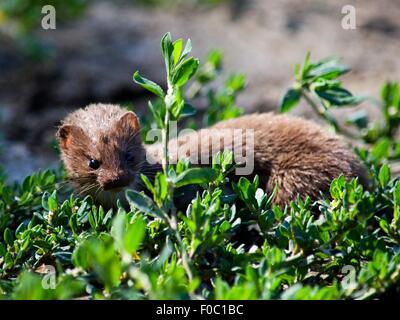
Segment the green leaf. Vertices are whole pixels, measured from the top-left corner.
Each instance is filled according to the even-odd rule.
[[[55,212],[58,208],[58,204],[56,191],[54,191],[51,195],[48,200],[48,207],[50,211]]]
[[[153,93],[162,99],[164,99],[165,95],[164,91],[163,90],[160,86],[153,82],[147,79],[140,76],[139,71],[136,71],[133,76],[133,81],[149,91]]]
[[[11,246],[13,243],[13,238],[11,230],[8,228],[7,227],[4,231],[4,239],[5,243]]]
[[[394,203],[399,206],[400,206],[400,180],[398,181],[397,181],[395,185],[395,189],[393,194],[394,198]]]
[[[184,102],[182,99],[180,102],[176,101],[171,107],[171,111],[172,117],[170,118],[175,120],[180,118],[180,115],[182,110],[184,106]]]
[[[95,213],[96,214],[94,210],[93,210],[89,212],[89,216],[88,217],[89,223],[92,229],[95,230],[97,229],[97,221],[95,217]]]
[[[243,89],[244,89],[246,83],[246,79],[245,75],[241,73],[236,73],[238,74],[233,74],[229,76],[225,83],[225,85],[227,89],[229,94],[232,94],[242,90]]]
[[[14,264],[14,262],[11,254],[8,250],[5,254],[4,259],[4,264],[3,268],[6,269],[4,270],[11,269]]]
[[[149,179],[148,179],[146,175],[142,174],[140,175],[142,180],[145,184],[148,190],[153,194],[155,193],[154,187],[153,186]]]
[[[392,106],[396,107],[400,107],[400,85],[396,82],[386,82],[383,86],[381,90],[381,96],[385,110]]]
[[[108,211],[102,221],[102,223],[105,227],[108,223],[112,218],[113,214],[113,210],[112,209],[108,210]]]
[[[164,102],[161,102],[160,104],[163,110],[160,108],[157,109],[152,103],[150,100],[148,103],[149,108],[151,111],[153,115],[155,121],[159,129],[164,127],[164,122],[162,114],[165,112],[165,107]]]
[[[145,234],[146,228],[146,224],[142,216],[138,215],[132,224],[128,224],[128,225],[125,236],[124,237],[124,246],[125,250],[131,254],[135,252],[138,249],[142,242]]]
[[[337,87],[333,87],[331,88],[315,89],[315,93],[320,97],[335,106],[355,105],[361,102],[363,98],[359,97],[353,96],[349,91],[343,88]]]
[[[301,95],[301,91],[292,88],[288,90],[287,91],[281,99],[280,104],[280,111],[281,113],[285,113],[291,110],[292,109],[299,103]]]
[[[183,43],[182,39],[179,39],[173,42],[173,47],[174,65],[175,65],[179,62],[180,56],[182,51]]]
[[[368,124],[368,115],[366,111],[364,110],[358,110],[350,115],[346,120],[347,123],[350,123],[355,125],[360,129],[362,129],[367,128]]]
[[[386,138],[382,138],[375,144],[371,150],[371,153],[375,159],[379,161],[383,158],[388,158],[391,144],[390,140]]]
[[[120,212],[114,217],[111,230],[111,234],[117,242],[122,242],[125,233],[126,215],[124,212]]]
[[[74,234],[78,234],[78,226],[77,215],[75,214],[71,216],[69,220],[69,225]]]
[[[182,53],[180,61],[181,60],[182,60],[191,52],[192,48],[192,43],[190,39],[188,39],[186,43],[185,47]]]
[[[231,229],[231,224],[227,221],[225,220],[219,227],[219,231],[222,233],[224,233]]]
[[[199,65],[199,60],[192,57],[189,58],[178,65],[172,77],[172,81],[176,86],[180,87],[184,85],[194,74],[197,70]]]
[[[379,225],[385,233],[389,234],[389,225],[385,217],[381,218],[377,217],[375,218],[379,221]]]
[[[345,184],[345,180],[344,176],[341,175],[333,180],[331,183],[330,188],[330,193],[332,197],[334,200],[338,200],[341,199],[343,193],[343,189]]]
[[[167,73],[169,76],[172,70],[173,54],[174,47],[172,43],[171,36],[170,32],[167,32],[163,37],[160,44],[162,53],[165,61],[166,71],[167,69]]]
[[[87,269],[91,269],[97,277],[100,283],[104,283],[105,287],[109,290],[119,284],[122,271],[121,260],[115,248],[114,240],[109,235],[105,235],[102,237],[91,236],[85,240],[74,250],[73,257],[73,261],[75,265]]]
[[[191,168],[185,171],[176,178],[175,183],[176,188],[191,184],[199,184],[208,183],[216,179],[218,175],[216,171],[210,168]]]
[[[7,251],[4,245],[0,242],[0,256],[5,256],[5,255]]]
[[[241,200],[243,200],[246,205],[251,211],[259,213],[258,212],[258,204],[256,199],[256,195],[258,184],[259,179],[257,175],[254,178],[254,180],[252,184],[246,177],[240,177],[238,183],[234,185],[234,190]]]
[[[196,114],[197,110],[193,106],[188,103],[184,103],[183,107],[180,113],[181,118],[182,117],[186,117],[191,116]]]
[[[390,169],[388,165],[386,164],[384,164],[380,169],[378,177],[379,177],[379,181],[382,188],[383,188],[387,185],[390,180]]]
[[[155,187],[155,192],[161,201],[163,201],[166,199],[168,191],[168,185],[166,176],[162,173],[158,173],[156,176],[155,180],[155,184],[154,189]]]
[[[48,203],[50,196],[51,196],[49,192],[47,191],[46,190],[43,194],[41,202],[43,208],[48,211],[49,210]]]
[[[312,65],[310,63],[310,59],[311,53],[309,52],[307,52],[303,62],[303,64],[301,68],[301,73],[300,71],[301,78],[298,80],[303,80],[307,75]]]
[[[17,238],[21,239],[21,235],[24,231],[25,233],[26,227],[25,223],[22,222],[15,231],[15,236],[16,234]]]
[[[260,228],[263,232],[267,232],[272,226],[275,220],[275,215],[273,210],[271,209],[269,209],[259,215],[258,219],[258,223],[260,227]]]
[[[394,206],[394,216],[393,218],[395,222],[399,221],[400,217],[400,181],[397,181],[395,186],[393,194]]]
[[[153,201],[147,196],[134,190],[127,190],[125,193],[127,199],[129,204],[144,213],[164,219],[164,216],[160,209],[155,206]]]
[[[317,64],[312,67],[308,74],[309,77],[316,77],[314,78],[320,77],[326,79],[333,79],[338,77],[350,71],[351,69],[346,66],[338,64],[338,63],[337,59],[333,59],[327,58],[329,59],[324,60]]]

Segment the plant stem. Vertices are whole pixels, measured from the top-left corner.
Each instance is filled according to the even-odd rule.
[[[183,266],[190,282],[192,281],[193,277],[192,272],[189,265],[188,256],[184,245],[178,229],[177,216],[176,210],[173,199],[174,195],[174,185],[168,175],[169,169],[169,154],[168,150],[169,138],[169,127],[171,102],[175,94],[175,89],[171,83],[168,76],[168,90],[167,94],[164,99],[166,110],[164,121],[164,127],[162,131],[163,154],[162,163],[163,172],[167,178],[168,187],[170,203],[171,204],[170,211],[170,215],[167,219],[170,227],[173,231],[176,239],[178,243]]]
[[[325,121],[329,123],[334,129],[335,131],[348,137],[348,138],[357,139],[358,137],[344,128],[340,126],[337,122],[331,115],[327,114],[326,108],[323,106],[319,106],[310,96],[306,90],[302,89],[301,92],[302,95],[307,102],[312,108],[317,115]]]
[[[174,185],[168,180],[168,188],[170,196],[171,202],[171,207],[170,212],[171,214],[168,220],[170,227],[173,231],[176,239],[178,243],[180,251],[180,255],[182,260],[182,264],[184,268],[190,282],[192,281],[193,277],[193,275],[189,265],[189,257],[187,253],[183,242],[178,229],[177,216],[176,209],[174,204],[173,201]]]
[[[183,243],[181,236],[180,236],[177,224],[177,219],[175,207],[173,206],[172,214],[171,219],[171,228],[173,229],[180,248],[180,253],[182,261],[182,264],[185,270],[189,280],[191,282],[193,278],[193,275],[191,269],[189,265],[189,258]]]
[[[168,139],[169,133],[169,111],[166,112],[165,121],[164,123],[165,127],[163,131],[162,130],[163,150],[162,167],[165,174],[167,174],[168,169],[169,165],[169,158],[168,149],[169,137]]]
[[[164,127],[162,131],[163,150],[162,165],[163,170],[166,175],[168,170],[169,164],[168,143],[169,145],[169,132],[170,110],[171,104],[170,100],[173,94],[174,89],[173,88],[169,80],[168,82],[168,92],[164,100],[166,109],[165,114],[164,123]]]

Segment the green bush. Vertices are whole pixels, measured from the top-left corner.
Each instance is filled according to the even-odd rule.
[[[168,161],[168,123],[172,120],[179,120],[196,110],[185,101],[187,83],[191,79],[196,87],[202,78],[198,60],[189,56],[191,47],[190,40],[184,48],[182,40],[172,41],[169,33],[162,38],[161,47],[166,66],[168,87],[166,93],[160,86],[136,73],[133,80],[158,96],[158,104],[148,103],[155,122],[163,131],[163,167],[153,182],[141,176],[153,197],[131,190],[125,191],[130,207],[129,212],[118,203],[118,209],[106,211],[95,205],[89,196],[81,200],[64,187],[62,172],[47,171],[35,173],[20,184],[8,184],[4,175],[0,176],[0,290],[2,299],[65,299],[72,298],[109,299],[360,299],[382,298],[389,294],[397,295],[400,275],[400,181],[391,177],[386,150],[394,144],[391,130],[383,130],[389,147],[376,144],[371,151],[358,148],[358,153],[370,170],[372,186],[368,192],[355,179],[348,182],[341,176],[332,181],[329,199],[322,197],[317,201],[298,198],[285,208],[271,205],[273,197],[260,189],[257,176],[253,181],[243,178],[234,184],[227,176],[235,167],[231,152],[218,154],[209,168],[193,168],[186,160],[172,166]],[[315,93],[328,108],[359,101],[334,80],[344,71],[331,70],[322,63],[313,64],[298,80],[300,84],[286,94],[282,104],[284,110],[293,107],[304,94]],[[185,189],[193,185],[198,191],[185,211],[178,210],[173,199]],[[384,100],[392,109],[399,103],[394,93]],[[236,89],[241,88],[245,81],[238,79],[227,85]],[[385,91],[398,90],[392,83]],[[392,127],[397,125],[395,120],[386,120]],[[226,115],[218,114],[214,119],[223,119]],[[318,90],[313,83],[323,83]],[[314,99],[311,107],[319,107]],[[390,119],[396,119],[391,111]]]

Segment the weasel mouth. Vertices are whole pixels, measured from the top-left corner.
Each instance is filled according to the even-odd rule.
[[[124,190],[126,187],[115,187],[117,188],[108,189],[107,191],[114,193],[118,193]]]
[[[105,191],[118,192],[122,191],[125,188],[130,185],[130,180],[128,177],[124,176],[120,177],[119,177],[112,179],[109,180],[103,184],[103,188]]]

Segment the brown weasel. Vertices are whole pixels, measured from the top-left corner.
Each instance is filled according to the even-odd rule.
[[[322,193],[329,193],[330,181],[342,174],[348,179],[357,176],[363,185],[368,186],[366,171],[357,158],[344,141],[310,121],[285,115],[276,115],[269,113],[248,115],[221,122],[210,128],[203,129],[171,141],[170,150],[172,157],[189,157],[193,161],[193,156],[188,150],[197,150],[199,159],[207,151],[205,158],[210,158],[219,150],[232,149],[235,155],[242,151],[226,145],[224,139],[219,138],[222,143],[219,147],[211,149],[210,144],[215,134],[215,129],[228,131],[232,138],[234,129],[251,129],[254,134],[254,168],[252,175],[258,174],[260,183],[267,193],[271,193],[277,184],[278,188],[274,203],[280,205],[287,204],[299,195],[303,197],[308,195],[315,199]],[[101,205],[114,206],[117,198],[124,201],[124,188],[140,189],[141,184],[140,173],[153,176],[160,167],[161,144],[146,145],[141,142],[139,122],[134,113],[115,105],[93,104],[69,114],[63,121],[57,134],[61,150],[61,156],[67,170],[69,178],[81,194],[91,194]],[[235,136],[235,141],[246,144]]]

